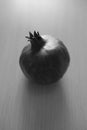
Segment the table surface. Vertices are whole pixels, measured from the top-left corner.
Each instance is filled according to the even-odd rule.
[[[0,0],[0,130],[87,130],[87,0],[64,0],[66,1],[61,0],[57,1],[57,0],[36,1],[32,0],[32,1],[25,0],[25,1],[12,0],[4,1]],[[35,83],[32,83],[26,79],[21,70],[19,64],[19,57],[22,50],[24,46],[28,44],[25,38],[29,31],[33,32],[34,30],[38,31],[42,34],[50,34],[60,39],[64,42],[68,49],[71,57],[70,65],[67,71],[61,80],[57,84],[46,87],[37,86]]]

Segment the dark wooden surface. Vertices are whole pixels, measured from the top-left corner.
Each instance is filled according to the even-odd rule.
[[[0,130],[87,130],[87,1],[85,0],[50,0],[43,1],[33,0],[27,1],[29,0],[12,0],[4,1],[0,0]],[[66,73],[62,79],[56,85],[51,85],[48,89],[48,87],[43,88],[39,87],[33,83],[27,81],[21,70],[19,66],[19,57],[22,49],[27,43],[25,37],[28,33],[28,31],[34,31],[34,30],[38,31],[42,34],[50,34],[60,39],[64,42],[68,49],[70,53],[71,59],[70,65]]]

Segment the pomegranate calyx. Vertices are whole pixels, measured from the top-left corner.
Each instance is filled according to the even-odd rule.
[[[31,49],[33,54],[34,54],[40,51],[41,48],[45,45],[46,41],[40,36],[39,32],[34,31],[34,33],[33,35],[30,31],[29,34],[29,36],[25,36],[28,40],[29,42],[30,40],[31,45]]]

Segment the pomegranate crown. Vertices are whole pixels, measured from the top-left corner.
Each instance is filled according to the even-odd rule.
[[[40,36],[39,32],[34,31],[34,33],[33,35],[30,31],[29,34],[29,36],[25,36],[25,38],[27,38],[29,42],[30,40],[31,46],[32,53],[33,51],[34,53],[40,51],[41,48],[45,45],[46,41]]]
[[[34,33],[33,35],[30,31],[29,34],[29,36],[25,36],[28,40],[29,41],[34,40],[32,39],[36,39],[40,40],[41,38],[40,34],[39,33],[39,32],[34,31]]]

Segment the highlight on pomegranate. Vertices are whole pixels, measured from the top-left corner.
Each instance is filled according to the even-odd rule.
[[[19,61],[20,66],[25,76],[29,79],[31,78],[33,80],[37,83],[46,85],[47,84],[51,84],[56,82],[62,78],[68,67],[70,62],[70,56],[68,50],[62,41],[53,37],[54,36],[46,35],[40,35],[39,32],[34,31],[34,33],[33,35],[30,31],[28,36],[25,37],[28,39],[29,43],[28,45],[24,47],[20,56]]]

